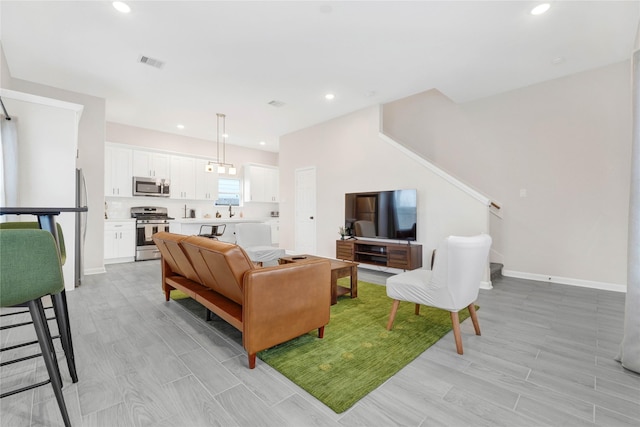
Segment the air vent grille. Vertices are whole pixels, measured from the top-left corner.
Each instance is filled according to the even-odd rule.
[[[268,102],[268,104],[274,107],[279,108],[284,106],[285,104],[284,102],[276,100],[271,100],[273,101]]]
[[[165,63],[166,62],[156,59],[147,56],[141,55],[139,58],[139,62],[156,68],[161,69],[164,67]]]

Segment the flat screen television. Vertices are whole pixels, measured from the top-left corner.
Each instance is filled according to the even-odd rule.
[[[415,241],[417,236],[416,226],[417,218],[417,189],[412,189],[400,190],[351,193],[345,194],[345,231],[348,236],[358,238],[373,238]]]

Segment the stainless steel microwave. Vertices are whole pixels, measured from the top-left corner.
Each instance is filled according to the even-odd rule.
[[[145,196],[166,197],[170,197],[170,181],[166,179],[162,179],[150,177],[133,177],[133,196]]]

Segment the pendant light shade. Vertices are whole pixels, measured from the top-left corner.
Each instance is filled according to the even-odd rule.
[[[226,131],[226,114],[216,113],[216,135],[217,151],[216,162],[208,162],[206,166],[206,172],[213,172],[216,166],[218,174],[223,174],[227,173],[227,166],[229,175],[235,175],[237,171],[234,165],[230,163],[226,163],[226,140],[227,136]]]

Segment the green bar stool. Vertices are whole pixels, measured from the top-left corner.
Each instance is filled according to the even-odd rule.
[[[64,288],[64,281],[57,246],[52,234],[45,230],[33,229],[0,229],[0,307],[10,307],[23,304],[28,306],[49,377],[49,380],[6,392],[0,395],[1,398],[51,383],[65,426],[71,425],[62,391],[62,381],[50,332],[41,300],[44,296],[61,292]],[[3,362],[2,365],[29,359],[34,356]]]
[[[0,229],[40,229],[40,224],[36,221],[29,221],[19,222],[15,221],[13,222],[8,222],[0,223]],[[64,265],[66,261],[66,248],[64,240],[63,232],[60,224],[56,224],[57,228],[58,240],[59,240],[58,244],[60,252],[61,265]]]
[[[68,323],[68,316],[66,300],[63,290],[52,296],[53,309],[55,313],[55,319],[58,326],[59,335],[52,338],[60,338],[62,346],[65,352],[68,367],[73,383],[78,382],[77,370],[76,370],[74,353],[69,324]],[[40,229],[39,222],[12,222],[0,223],[0,230],[5,229]],[[60,224],[56,224],[57,228],[58,241],[58,245],[60,253],[60,263],[64,266],[66,259],[66,248],[63,233]],[[21,326],[30,324],[30,322],[12,325],[11,327]],[[25,312],[19,312],[2,315],[3,316],[21,314]],[[32,343],[24,343],[27,345]],[[51,317],[46,320],[51,320]]]

